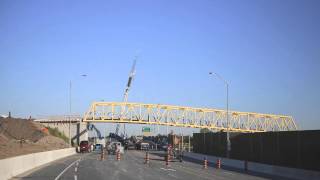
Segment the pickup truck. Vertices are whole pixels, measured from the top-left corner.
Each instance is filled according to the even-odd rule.
[[[91,147],[91,143],[90,145],[89,141],[81,141],[80,144],[80,152],[91,152],[92,148]]]

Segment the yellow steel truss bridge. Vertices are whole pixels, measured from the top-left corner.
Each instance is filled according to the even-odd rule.
[[[296,124],[291,116],[245,112],[229,111],[229,123],[227,123],[227,112],[224,110],[204,108],[196,108],[180,106],[165,105],[122,102],[93,102],[90,107],[89,110],[85,113],[83,121],[86,122],[121,123],[143,124],[171,126],[179,127],[202,128],[206,128],[218,131],[249,132],[280,131],[285,131],[296,130],[298,129]]]

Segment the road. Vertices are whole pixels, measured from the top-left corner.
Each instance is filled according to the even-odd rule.
[[[107,155],[106,160],[100,161],[100,154],[97,152],[82,154],[78,154],[58,160],[36,169],[18,176],[12,179],[23,179],[34,180],[53,179],[83,180],[87,179],[94,180],[104,179],[117,180],[163,180],[172,179],[184,180],[191,179],[189,180],[199,179],[204,180],[213,179],[217,180],[236,179],[236,180],[265,179],[265,178],[255,176],[243,173],[212,168],[204,169],[201,164],[186,161],[182,162],[171,162],[168,167],[166,167],[162,157],[155,155],[150,155],[150,161],[149,165],[144,164],[145,152],[133,150],[132,151],[128,151],[122,156],[120,161],[116,161],[115,155]]]

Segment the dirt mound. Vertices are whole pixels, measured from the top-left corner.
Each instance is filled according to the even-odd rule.
[[[0,144],[6,143],[8,140],[8,139],[5,135],[1,134],[0,135]]]
[[[14,156],[32,153],[45,151],[59,149],[68,147],[68,144],[62,139],[53,136],[48,133],[48,129],[45,128],[42,124],[35,122],[31,120],[12,118],[0,118],[0,159],[6,158]],[[20,141],[23,139],[25,141]]]
[[[47,134],[43,133],[39,127],[41,127],[41,123],[40,125],[33,121],[29,120],[22,119],[8,118],[1,118],[0,121],[0,134],[2,134],[8,138],[10,140],[19,140],[23,138],[23,139],[35,142],[37,141],[46,135]]]
[[[46,145],[59,148],[67,148],[68,146],[65,142],[65,141],[57,137],[51,136],[46,136],[42,138],[35,143],[41,145],[43,145],[41,146]]]

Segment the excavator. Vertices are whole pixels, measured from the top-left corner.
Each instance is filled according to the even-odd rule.
[[[78,134],[71,139],[72,145],[72,147],[75,143],[76,144],[78,145],[80,142],[80,137],[84,134],[90,131],[92,131],[96,132],[97,136],[97,138],[101,140],[102,139],[104,139],[103,135],[102,137],[100,130],[99,132],[99,128],[98,130],[95,125],[91,123],[88,123],[86,129],[82,130],[81,132],[77,133]],[[76,143],[73,141],[77,140],[77,142]]]

